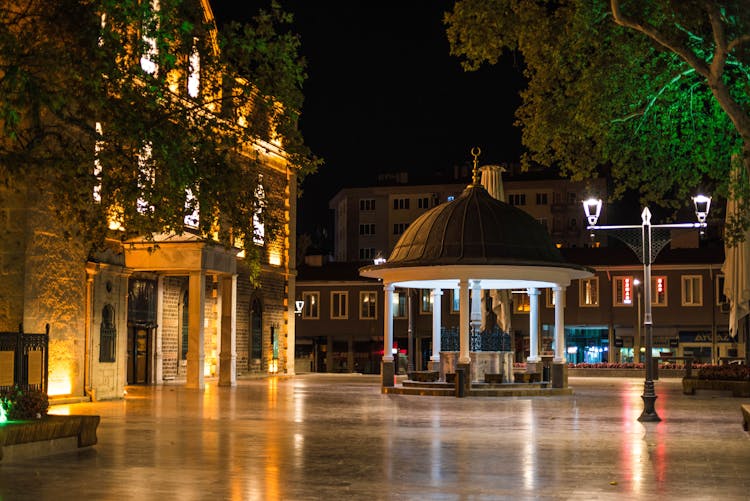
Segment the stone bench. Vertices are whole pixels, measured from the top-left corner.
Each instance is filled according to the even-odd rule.
[[[100,420],[100,416],[89,416],[79,415],[65,416],[49,415],[39,420],[12,422],[5,423],[0,429],[0,460],[6,461],[28,457],[41,456],[94,445],[98,442],[96,432]]]
[[[541,378],[542,374],[540,373],[516,372],[514,372],[514,378],[515,382],[532,383],[536,383],[541,382]]]
[[[746,431],[750,431],[749,429],[750,423],[750,404],[742,404],[741,409],[743,417],[743,429]]]
[[[504,374],[500,373],[485,373],[484,377],[485,383],[496,384],[500,384],[506,382],[505,380],[504,382]]]
[[[414,371],[409,373],[408,374],[408,379],[412,381],[419,382],[435,382],[439,380],[440,375],[439,371]]]
[[[686,377],[682,379],[683,390],[683,394],[690,395],[694,395],[697,389],[703,390],[726,391],[731,391],[733,397],[750,397],[750,381],[715,380],[691,378]]]

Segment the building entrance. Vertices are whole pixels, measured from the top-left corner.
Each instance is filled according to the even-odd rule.
[[[128,356],[127,379],[127,384],[145,384],[149,382],[148,378],[149,370],[151,332],[152,328],[140,327],[137,326],[128,328]]]

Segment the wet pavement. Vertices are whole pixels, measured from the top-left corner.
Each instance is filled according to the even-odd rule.
[[[59,414],[100,414],[99,443],[92,448],[9,464],[0,462],[0,500],[35,499],[176,500],[362,500],[421,499],[438,500],[521,499],[750,499],[750,436],[742,430],[740,404],[749,400],[733,398],[727,393],[699,392],[694,396],[682,395],[678,378],[656,381],[656,408],[663,422],[640,424],[642,379],[570,378],[574,396],[483,398],[426,397],[381,394],[377,377],[353,375],[303,375],[290,378],[240,380],[235,388],[219,387],[211,380],[203,392],[174,385],[129,388],[126,400],[54,406],[50,411]]]

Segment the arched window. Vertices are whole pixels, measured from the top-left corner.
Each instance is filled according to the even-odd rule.
[[[114,308],[108,304],[104,306],[102,313],[102,320],[100,330],[100,349],[99,362],[106,363],[116,362],[116,328],[114,320]]]

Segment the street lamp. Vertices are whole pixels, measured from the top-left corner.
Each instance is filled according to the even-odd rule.
[[[646,375],[643,395],[644,409],[638,420],[643,421],[661,421],[654,407],[656,396],[654,392],[652,354],[653,335],[651,284],[651,265],[658,254],[671,239],[670,230],[675,229],[694,228],[703,230],[707,225],[706,221],[710,205],[711,198],[703,195],[692,197],[698,222],[694,223],[683,223],[656,225],[651,224],[651,213],[647,206],[641,213],[642,225],[610,225],[596,226],[601,208],[601,200],[592,198],[583,202],[584,211],[589,222],[588,231],[601,230],[611,231],[613,236],[624,242],[628,247],[636,253],[644,267],[644,319],[646,351]],[[637,238],[639,230],[641,238]]]

